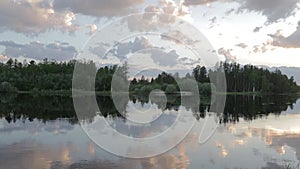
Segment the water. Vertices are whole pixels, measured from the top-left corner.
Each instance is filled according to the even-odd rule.
[[[187,105],[180,103],[180,99],[172,95],[172,100],[164,106],[150,101],[145,97],[130,97],[130,100],[124,100],[124,111],[127,117],[132,117],[131,113],[135,113],[133,107],[139,110],[147,110],[157,115],[163,110],[162,115],[170,117],[177,112],[184,110],[194,116],[197,121],[193,129],[181,143],[171,150],[161,155],[150,158],[138,159],[131,159],[118,157],[101,149],[89,139],[80,126],[72,105],[72,98],[63,96],[6,95],[8,96],[0,96],[1,101],[0,108],[0,169],[37,169],[86,168],[90,169],[99,168],[109,169],[113,168],[140,169],[161,168],[165,169],[184,168],[198,169],[203,168],[281,168],[288,165],[297,166],[300,159],[300,101],[294,96],[270,96],[266,97],[240,96],[228,96],[223,116],[215,115],[218,125],[217,130],[208,141],[203,144],[199,144],[199,129],[212,114],[208,115],[210,101],[204,99],[198,111]],[[111,98],[98,96],[97,101],[102,114],[111,121],[120,133],[125,130],[127,122],[113,105]],[[92,114],[79,118],[87,124],[94,123],[99,115]],[[150,128],[144,128],[137,130],[130,130],[135,137],[141,137]],[[171,122],[173,118],[162,118],[163,123],[158,123],[165,125]],[[155,135],[157,131],[146,134],[147,136]]]

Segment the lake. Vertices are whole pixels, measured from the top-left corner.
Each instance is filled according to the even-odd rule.
[[[300,101],[297,96],[241,96],[231,95],[227,96],[225,108],[222,114],[209,112],[211,98],[201,99],[201,103],[197,109],[188,103],[182,103],[179,96],[169,96],[168,101],[164,103],[158,100],[153,101],[147,97],[137,96],[131,96],[120,101],[119,106],[115,107],[112,98],[107,96],[97,96],[97,103],[100,107],[101,115],[91,106],[87,114],[77,117],[73,107],[73,102],[71,96],[45,96],[24,94],[14,95],[0,95],[0,169],[62,169],[66,168],[75,169],[79,168],[90,169],[100,168],[105,169],[119,168],[132,169],[152,169],[156,168],[171,169],[177,168],[183,169],[188,168],[192,169],[231,168],[267,168],[274,169],[288,166],[298,166],[300,158]],[[184,140],[170,150],[160,155],[149,158],[133,159],[116,156],[102,149],[93,142],[83,130],[84,126],[95,124],[100,117],[108,119],[110,125],[117,131],[124,134],[130,133],[134,138],[153,136],[160,133],[175,121],[177,112],[183,112],[191,115],[195,120],[195,124]],[[146,120],[160,116],[161,118],[147,126],[133,126],[126,118]],[[209,131],[202,142],[200,132],[206,122],[217,125],[211,136]],[[129,148],[121,143],[117,147],[127,150]],[[85,103],[89,108],[88,99],[84,98]],[[145,114],[140,115],[136,113],[145,110]],[[182,134],[178,130],[178,135]]]

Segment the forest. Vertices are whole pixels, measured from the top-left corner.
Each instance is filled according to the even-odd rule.
[[[178,83],[184,82],[189,83],[188,79],[195,79],[198,85],[199,93],[208,95],[214,88],[214,84],[210,84],[210,77],[221,71],[226,75],[227,92],[243,93],[247,92],[280,94],[285,93],[294,93],[299,91],[299,87],[296,83],[293,77],[289,77],[283,74],[278,70],[272,72],[267,69],[260,68],[252,65],[245,65],[243,66],[237,63],[228,63],[224,62],[218,64],[213,68],[208,69],[202,66],[197,66],[183,77],[180,77],[178,73],[172,74],[164,72],[160,73],[157,77],[147,78],[144,76],[137,78],[130,79],[128,76],[128,67],[126,63],[122,66],[119,67],[114,65],[97,68],[95,63],[91,61],[87,61],[83,62],[80,62],[79,66],[83,66],[83,70],[96,72],[95,85],[95,91],[111,91],[111,82],[115,73],[117,73],[125,83],[129,83],[129,91],[133,93],[149,94],[153,89],[158,89],[170,94],[179,92]],[[76,60],[72,60],[68,62],[57,62],[44,59],[43,62],[37,63],[33,60],[28,62],[20,62],[17,60],[10,59],[5,63],[0,63],[0,92],[16,92],[27,91],[32,92],[55,91],[65,91],[70,92],[72,88],[73,71],[74,71]],[[94,77],[85,77],[89,79]],[[82,75],[85,76],[84,72]]]

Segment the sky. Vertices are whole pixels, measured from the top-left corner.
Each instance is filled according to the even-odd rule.
[[[65,61],[76,58],[81,54],[85,54],[84,58],[98,60],[100,64],[109,64],[122,63],[125,59],[134,65],[134,69],[144,69],[140,66],[162,69],[179,69],[183,65],[192,65],[200,60],[206,63],[205,57],[210,54],[203,52],[205,49],[223,61],[234,61],[244,64],[248,64],[272,66],[283,66],[300,67],[300,0],[84,0],[0,0],[0,62],[4,62],[10,58],[15,58],[19,60],[35,60],[39,61],[48,58],[48,60]],[[190,46],[201,56],[193,55]],[[185,22],[185,26],[180,27],[179,20]],[[132,37],[133,33],[141,33]],[[197,50],[201,48],[202,52]]]

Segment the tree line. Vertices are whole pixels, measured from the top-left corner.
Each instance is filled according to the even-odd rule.
[[[122,66],[118,66],[114,65],[97,68],[95,63],[91,61],[84,61],[80,62],[73,60],[66,62],[61,62],[49,61],[45,59],[41,62],[37,64],[34,60],[27,62],[20,62],[17,60],[10,59],[5,63],[0,63],[0,92],[25,91],[72,91],[72,78],[81,78],[86,79],[81,82],[83,86],[92,78],[95,78],[95,84],[90,84],[95,86],[95,91],[111,91],[111,83],[114,76],[118,78],[120,87],[129,85],[129,92],[148,94],[155,89],[161,90],[167,93],[175,93],[180,91],[179,83],[183,84],[183,86],[196,85],[201,94],[209,94],[214,88],[214,84],[210,84],[210,78],[221,72],[226,75],[227,92],[251,92],[274,93],[291,93],[299,91],[299,87],[296,83],[293,77],[288,77],[279,70],[272,72],[267,69],[260,68],[252,65],[242,65],[235,63],[219,63],[213,68],[208,70],[203,66],[196,66],[191,72],[186,74],[184,77],[180,77],[178,73],[172,74],[164,72],[160,73],[157,77],[149,78],[143,77],[130,79],[128,77],[128,67],[126,63]],[[74,71],[75,65],[81,67],[82,72],[78,74],[74,75]],[[194,83],[190,82],[197,81]],[[97,76],[92,76],[94,74]]]
[[[226,77],[227,92],[251,92],[274,93],[278,94],[283,93],[293,93],[299,91],[299,87],[295,81],[293,76],[289,77],[286,75],[282,74],[279,68],[272,72],[267,69],[261,68],[251,65],[245,65],[243,66],[237,63],[228,63],[224,62],[226,63],[221,63],[217,65],[215,69],[209,71],[209,76],[211,76],[215,73],[219,71],[223,71]]]
[[[135,78],[131,81],[131,91],[149,92],[154,89],[161,89],[167,93],[178,92],[179,90],[178,83],[186,81],[184,82],[190,83],[186,80],[192,79],[196,81],[198,85],[199,93],[202,94],[210,94],[211,91],[214,90],[216,84],[210,83],[210,78],[218,77],[216,75],[223,72],[227,80],[223,83],[227,85],[227,92],[246,93],[246,92],[257,93],[271,93],[275,94],[292,93],[299,92],[300,88],[295,81],[293,76],[289,77],[281,73],[281,72],[278,68],[273,72],[267,69],[261,68],[251,65],[245,65],[243,66],[237,63],[232,63],[222,62],[217,64],[214,68],[208,70],[203,66],[197,66],[192,70],[191,74],[187,73],[185,76],[180,78],[178,73],[170,74],[163,72],[156,77],[150,80],[142,76],[139,80]]]

